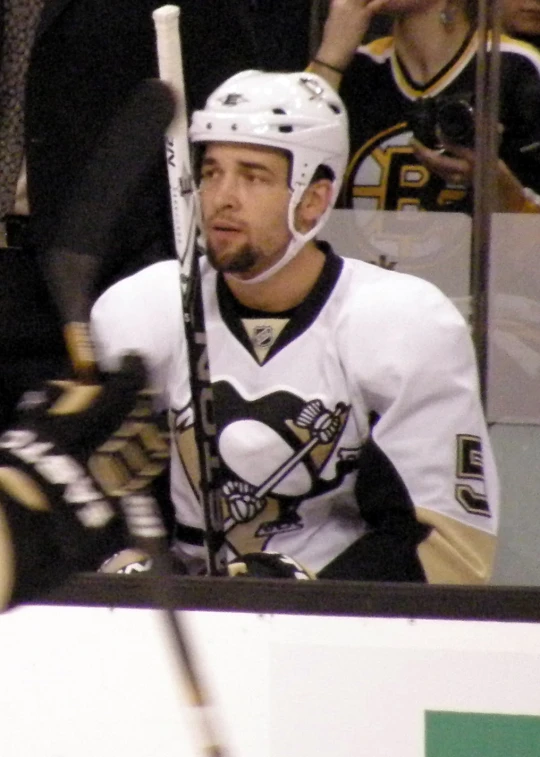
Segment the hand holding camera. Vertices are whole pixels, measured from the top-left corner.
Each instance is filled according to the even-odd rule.
[[[441,177],[448,187],[463,188],[472,185],[474,165],[475,118],[471,94],[464,93],[459,95],[427,98],[422,98],[414,102],[410,110],[408,121],[413,133],[415,154],[421,163],[431,172]]]

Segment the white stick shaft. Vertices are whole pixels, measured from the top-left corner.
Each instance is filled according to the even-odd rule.
[[[176,114],[167,131],[165,139],[167,164],[176,250],[180,264],[182,297],[186,295],[191,277],[195,251],[195,239],[196,221],[188,133],[188,124],[180,36],[180,7],[165,4],[152,13],[156,32],[157,54],[160,78],[173,88],[177,102]],[[178,615],[167,609],[165,616],[177,658],[186,681],[189,685],[198,722],[201,739],[201,757],[225,757],[225,751],[219,741],[207,695],[204,690],[199,672],[195,667],[195,660]]]
[[[172,5],[165,5],[152,12],[156,33],[157,54],[160,78],[172,87],[177,99],[177,112],[166,133],[165,142],[176,252],[180,263],[182,288],[185,292],[190,275],[193,261],[196,221],[188,132],[188,122],[180,34],[180,7]]]
[[[217,457],[214,424],[205,422],[205,418],[214,416],[207,408],[213,404],[213,394],[209,372],[200,368],[206,364],[207,342],[201,289],[198,285],[200,272],[197,268],[198,260],[195,252],[196,208],[191,176],[188,131],[181,58],[179,22],[180,12],[178,7],[167,5],[156,9],[153,14],[156,30],[160,78],[173,88],[179,102],[179,109],[167,134],[167,158],[177,249],[181,270],[181,289],[185,330],[189,359],[190,378],[195,409],[194,426],[201,470],[200,500],[205,522],[209,574],[214,575],[226,575],[226,547],[223,535],[222,521],[214,478],[213,461]]]

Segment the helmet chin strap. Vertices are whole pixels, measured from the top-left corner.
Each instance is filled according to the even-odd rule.
[[[309,231],[303,234],[296,229],[294,216],[296,208],[305,190],[305,186],[297,186],[291,196],[288,209],[288,226],[291,233],[292,237],[282,257],[273,265],[253,278],[245,279],[232,273],[228,275],[245,285],[251,285],[260,283],[269,279],[296,257],[305,244],[315,236],[325,223],[331,211],[331,207],[327,208],[318,221]]]

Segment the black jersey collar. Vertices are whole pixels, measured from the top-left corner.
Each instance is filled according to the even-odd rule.
[[[219,308],[222,319],[233,334],[256,360],[254,350],[242,324],[242,319],[251,318],[281,318],[288,319],[287,324],[268,353],[264,362],[268,362],[277,352],[304,332],[316,319],[331,294],[340,275],[343,265],[343,259],[336,254],[327,242],[317,241],[317,246],[325,255],[325,261],[320,274],[314,286],[304,301],[294,308],[280,312],[271,312],[254,309],[242,305],[233,295],[228,287],[222,274],[218,274],[217,281],[217,295]]]

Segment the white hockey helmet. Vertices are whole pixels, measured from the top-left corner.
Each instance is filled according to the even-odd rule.
[[[261,145],[286,151],[290,156],[290,181],[291,197],[288,213],[289,228],[293,238],[283,258],[274,267],[249,281],[254,283],[267,278],[292,259],[309,239],[313,238],[325,223],[338,196],[347,162],[349,149],[348,120],[345,106],[337,93],[323,78],[307,72],[291,73],[274,73],[249,70],[237,74],[227,80],[210,95],[204,109],[193,112],[190,137],[192,144],[211,142],[229,142]],[[319,166],[327,166],[333,186],[330,205],[313,229],[303,235],[295,229],[294,211]]]

